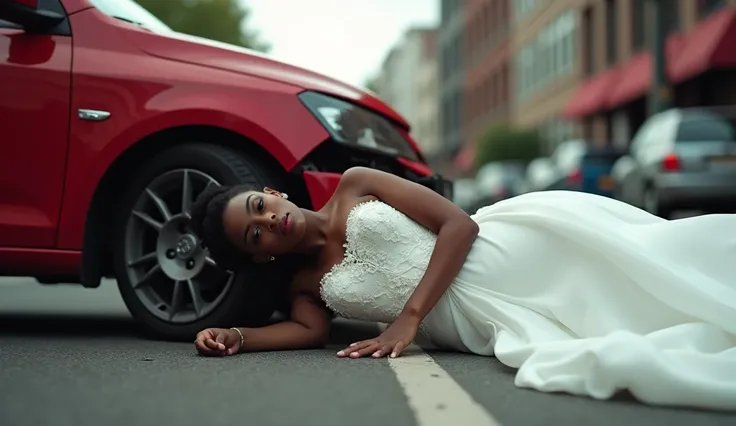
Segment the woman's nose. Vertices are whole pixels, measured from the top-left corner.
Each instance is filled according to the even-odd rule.
[[[267,225],[269,230],[271,231],[275,230],[278,224],[278,219],[275,213],[269,213],[267,216],[267,221],[268,219]]]

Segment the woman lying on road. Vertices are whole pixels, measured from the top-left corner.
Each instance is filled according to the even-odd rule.
[[[440,347],[495,357],[505,364],[518,369],[515,385],[549,392],[562,391],[604,399],[625,388],[645,403],[736,409],[736,215],[711,215],[668,221],[624,203],[599,196],[575,192],[542,192],[523,195],[488,206],[469,216],[445,198],[418,184],[373,169],[355,168],[345,172],[333,197],[319,212],[300,209],[275,190],[261,192],[238,187],[209,190],[197,199],[191,223],[218,263],[235,270],[248,262],[269,262],[282,256],[302,255],[307,261],[291,283],[292,309],[290,320],[260,328],[207,329],[197,334],[196,347],[201,354],[216,356],[252,351],[323,347],[334,314],[348,318],[392,324],[376,338],[355,343],[336,354],[347,358],[399,356],[420,331]]]

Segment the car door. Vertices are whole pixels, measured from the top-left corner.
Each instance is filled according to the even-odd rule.
[[[0,247],[54,247],[63,192],[69,129],[71,84],[72,40],[67,22],[45,33],[30,33],[12,23],[0,19]],[[39,0],[37,7],[66,15],[58,0]]]

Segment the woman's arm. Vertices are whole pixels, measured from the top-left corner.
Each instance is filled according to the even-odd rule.
[[[361,197],[372,195],[400,211],[415,221],[437,234],[437,240],[425,274],[403,309],[400,321],[418,325],[436,304],[458,274],[479,231],[478,226],[464,211],[442,196],[423,186],[388,173],[368,168],[356,167],[345,172],[337,189],[340,193]]]
[[[243,334],[243,343],[238,352],[250,352],[276,350],[305,349],[323,347],[326,343],[332,318],[329,312],[315,301],[311,296],[304,294],[297,294],[293,300],[290,320],[259,328],[237,328]]]

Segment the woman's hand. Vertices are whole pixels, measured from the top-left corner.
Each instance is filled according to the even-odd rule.
[[[230,329],[210,328],[201,331],[196,335],[195,346],[199,354],[205,356],[226,356],[236,354],[240,350],[241,342],[241,336],[237,331]]]
[[[417,333],[418,327],[418,323],[411,319],[404,317],[400,317],[391,325],[377,338],[358,342],[352,344],[347,348],[338,352],[336,356],[341,357],[359,358],[370,354],[374,358],[380,358],[390,354],[390,357],[394,358],[400,355],[403,350],[412,342]]]

